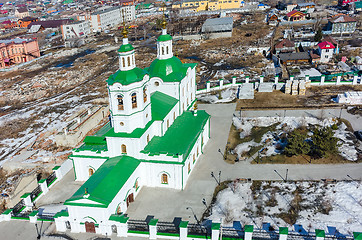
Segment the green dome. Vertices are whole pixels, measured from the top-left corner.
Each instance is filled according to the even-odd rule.
[[[111,75],[107,81],[108,85],[112,85],[117,82],[122,84],[123,85],[128,85],[132,83],[138,82],[143,80],[143,78],[146,73],[144,70],[136,67],[136,68],[126,71],[122,71],[118,70],[116,73]]]
[[[131,51],[135,48],[130,44],[122,44],[118,50],[118,52],[126,52]]]
[[[172,58],[160,60],[161,59],[155,59],[151,64],[148,70],[150,77],[160,77],[162,80],[167,82],[180,81],[185,77],[187,69],[187,67],[184,67],[183,64],[177,57],[173,56]]]
[[[163,35],[160,35],[157,40],[158,41],[167,41],[172,40],[172,39],[171,35],[167,34]]]

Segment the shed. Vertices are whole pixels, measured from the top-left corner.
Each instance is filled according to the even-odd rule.
[[[232,32],[233,24],[233,18],[231,17],[225,17],[221,18],[213,18],[207,19],[203,25],[202,26],[202,33],[206,33],[225,32]]]

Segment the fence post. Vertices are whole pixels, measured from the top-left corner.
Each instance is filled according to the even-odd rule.
[[[247,76],[246,75],[245,82],[245,83],[249,83],[249,78],[251,77]]]
[[[341,81],[341,75],[338,75],[337,78],[336,85],[340,85]]]
[[[221,224],[219,223],[212,223],[211,230],[212,228],[211,239],[212,240],[219,240],[220,228]],[[222,240],[222,235],[221,238]]]
[[[287,240],[288,232],[288,228],[286,227],[279,227],[279,240]]]
[[[244,240],[252,240],[253,229],[253,225],[245,225],[244,229],[245,233]]]
[[[29,216],[30,223],[36,223],[38,216],[37,218],[38,211],[34,211],[30,213]]]
[[[294,75],[291,75],[290,77],[290,81],[293,81],[294,79]]]
[[[315,228],[316,239],[314,240],[324,240],[325,238],[325,232],[324,230],[316,229]]]
[[[351,84],[356,85],[357,83],[358,75],[356,74],[354,74],[353,81],[353,83]]]
[[[325,75],[323,75],[322,74],[321,79],[320,85],[324,85],[325,79]]]
[[[157,225],[158,219],[151,219],[148,224],[149,226],[149,239],[157,239]]]
[[[263,83],[264,77],[265,76],[260,76],[260,83]]]
[[[4,221],[10,221],[11,219],[11,215],[12,209],[8,209],[6,210],[1,214],[0,219],[0,220],[2,219]]]
[[[24,203],[27,208],[31,208],[33,205],[32,201],[31,200],[31,193],[26,193],[24,194],[20,197],[20,198],[24,200]]]
[[[40,186],[43,193],[44,194],[46,194],[49,190],[47,184],[46,179],[41,179],[38,183]]]
[[[311,76],[307,75],[305,77],[305,81],[308,82],[310,77]]]
[[[188,227],[188,221],[182,221],[179,226],[180,232],[180,240],[187,240],[188,230],[187,225]]]
[[[55,172],[56,177],[58,180],[62,179],[63,176],[60,170],[60,166],[56,166],[52,169],[53,171],[54,172]]]
[[[236,76],[232,77],[232,86],[235,86],[236,84]]]
[[[219,82],[219,89],[222,89],[223,87],[223,79],[220,79]]]
[[[278,80],[279,80],[278,74],[276,77],[275,75],[274,84],[278,84]]]
[[[210,92],[210,81],[207,81],[206,86],[206,91],[209,92]]]

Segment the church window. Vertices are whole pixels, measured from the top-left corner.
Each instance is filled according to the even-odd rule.
[[[66,229],[70,230],[71,229],[71,225],[69,221],[67,221],[65,222],[66,228]]]
[[[127,65],[130,66],[130,57],[128,55],[127,60]]]
[[[112,229],[112,233],[117,233],[117,226],[116,225],[112,225],[111,228]],[[117,209],[117,214],[119,214],[118,211]]]
[[[176,115],[175,111],[173,114],[173,119],[175,122]]]
[[[133,54],[132,59],[132,65],[135,65],[135,58]]]
[[[146,86],[143,90],[143,92],[144,104],[147,100],[147,91]]]
[[[121,124],[119,125],[124,126],[124,123],[122,122],[119,123]]]
[[[125,58],[122,58],[122,66],[125,67]]]
[[[122,210],[120,204],[119,204],[117,208],[117,214],[121,214],[122,212]]]
[[[169,48],[170,47],[166,46],[166,54],[170,53],[169,52]]]
[[[122,95],[118,95],[117,97],[118,103],[118,110],[124,110],[123,97]]]
[[[159,86],[159,82],[155,82],[154,84],[156,87]]]
[[[126,145],[124,144],[121,145],[121,150],[123,154],[126,154],[127,152]]]
[[[147,143],[149,143],[150,139],[149,140],[149,135],[147,135]]]
[[[193,155],[193,163],[195,163],[196,157],[195,156],[195,152]]]
[[[161,48],[162,52],[162,55],[164,55],[164,47]]]
[[[164,173],[163,173],[161,177],[161,183],[164,184],[168,184],[168,175]]]
[[[89,171],[89,176],[92,176],[94,174],[94,170],[91,168],[89,168],[88,173]]]
[[[132,103],[132,108],[137,108],[137,97],[136,93],[134,93],[131,95]]]
[[[199,154],[199,148],[197,146],[197,157]]]
[[[167,121],[167,128],[169,128],[169,118]]]
[[[137,192],[139,185],[138,184],[138,180],[136,180],[134,187],[136,190]]]
[[[190,164],[189,162],[188,164],[188,173],[189,173],[191,169]]]

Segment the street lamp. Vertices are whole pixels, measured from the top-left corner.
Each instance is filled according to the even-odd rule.
[[[226,159],[226,155],[222,153],[221,149],[218,149],[218,151],[222,156],[225,161]]]
[[[219,186],[220,184],[220,179],[221,171],[219,171],[219,180],[216,178],[213,172],[211,172],[211,177],[213,177]]]
[[[186,210],[191,210],[192,213],[198,225],[200,225],[200,222],[197,217],[192,208],[193,207],[186,207]]]

